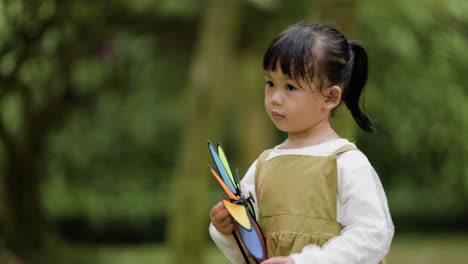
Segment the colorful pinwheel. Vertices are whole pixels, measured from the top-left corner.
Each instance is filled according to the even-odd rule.
[[[228,199],[223,198],[221,199],[224,205],[230,214],[237,223],[238,230],[233,232],[233,235],[244,258],[246,263],[250,264],[249,260],[244,251],[244,247],[247,250],[257,263],[259,263],[267,258],[266,246],[264,236],[255,219],[256,219],[255,213],[251,202],[253,198],[251,194],[247,198],[241,191],[238,174],[236,174],[237,178],[234,178],[225,154],[221,145],[218,142],[217,151],[209,141],[208,146],[219,173],[219,175],[210,165],[209,168],[211,172],[217,180],[228,197]],[[241,236],[242,244],[239,240],[237,234]]]

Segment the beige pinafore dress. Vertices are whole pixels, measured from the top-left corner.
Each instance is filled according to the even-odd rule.
[[[264,233],[267,245],[268,257],[281,256],[287,256],[293,253],[300,253],[305,246],[311,244],[322,246],[330,239],[339,235],[343,227],[336,219],[337,209],[337,170],[336,155],[357,148],[352,145],[345,145],[328,156],[287,155],[275,157],[267,161],[266,159],[271,150],[264,151],[260,156],[257,162],[255,180],[258,208],[258,222]]]

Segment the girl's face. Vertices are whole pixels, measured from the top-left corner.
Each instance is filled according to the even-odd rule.
[[[281,67],[276,67],[275,71],[266,71],[265,104],[265,108],[267,113],[277,128],[290,134],[297,134],[306,133],[312,131],[321,124],[328,121],[330,110],[327,104],[327,99],[318,88],[304,80],[298,80],[298,82],[290,78],[281,71]]]

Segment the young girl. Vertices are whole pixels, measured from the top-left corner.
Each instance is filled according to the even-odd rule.
[[[268,115],[277,128],[287,133],[288,137],[283,143],[262,153],[249,169],[240,184],[243,192],[253,194],[259,223],[265,235],[269,259],[262,263],[267,264],[285,263],[304,264],[376,263],[385,262],[384,257],[388,252],[394,231],[384,191],[378,176],[364,154],[358,150],[354,144],[338,136],[329,123],[330,116],[343,101],[362,130],[370,132],[374,130],[372,120],[359,108],[359,98],[367,79],[367,53],[359,42],[349,41],[337,30],[324,25],[308,23],[297,23],[281,33],[271,44],[264,57],[263,66],[266,71],[265,108]],[[210,235],[220,249],[232,263],[245,263],[231,233],[236,225],[222,204],[218,203],[210,210]]]

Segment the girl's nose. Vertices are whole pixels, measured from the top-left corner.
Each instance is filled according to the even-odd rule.
[[[282,96],[281,91],[280,89],[276,89],[272,92],[271,101],[273,105],[281,105],[282,103]]]

